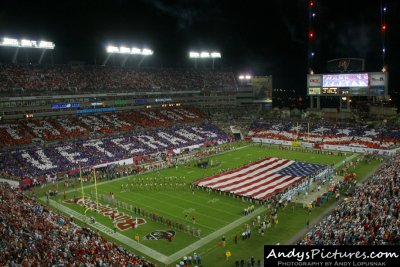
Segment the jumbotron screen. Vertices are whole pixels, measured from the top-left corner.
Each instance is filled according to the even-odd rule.
[[[323,83],[323,87],[335,87],[339,88],[346,87],[346,88],[353,87],[368,87],[369,85],[369,77],[368,73],[364,73],[360,74],[324,74],[322,79]]]
[[[388,72],[370,72],[368,73],[355,73],[318,74],[307,74],[307,92],[309,96],[324,96],[333,95],[342,96],[346,95],[351,96],[388,96]]]

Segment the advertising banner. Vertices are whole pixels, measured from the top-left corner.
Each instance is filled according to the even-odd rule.
[[[314,75],[307,75],[307,87],[322,87],[322,75],[316,74]]]

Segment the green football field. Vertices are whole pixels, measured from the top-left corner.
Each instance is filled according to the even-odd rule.
[[[235,144],[236,150],[213,156],[209,158],[213,162],[219,162],[219,166],[201,169],[195,166],[195,162],[175,168],[171,168],[139,175],[122,178],[110,181],[98,181],[97,190],[98,194],[107,195],[113,191],[115,198],[115,202],[124,204],[110,204],[106,201],[99,198],[99,204],[115,209],[132,218],[144,218],[146,222],[135,229],[129,228],[123,231],[117,228],[118,234],[114,235],[106,232],[107,237],[140,254],[147,254],[146,258],[152,258],[161,266],[173,266],[181,258],[186,255],[191,255],[195,252],[202,255],[202,266],[234,266],[234,261],[247,258],[253,256],[257,259],[262,259],[264,244],[284,243],[291,238],[304,227],[307,220],[311,220],[318,217],[329,205],[324,205],[315,209],[310,215],[298,204],[279,212],[279,224],[268,229],[263,237],[254,232],[250,240],[241,240],[240,236],[244,228],[245,223],[252,223],[252,218],[242,216],[243,209],[252,204],[233,197],[197,190],[192,191],[189,187],[190,183],[197,180],[219,172],[223,169],[233,169],[256,160],[270,156],[307,162],[332,165],[342,162],[346,157],[318,154],[307,152],[280,150],[274,147],[267,146]],[[114,223],[109,216],[96,213],[77,204],[65,202],[63,193],[51,199],[71,210],[95,218],[97,223],[109,229],[114,229]],[[174,231],[175,235],[170,243],[167,239],[147,240],[143,238],[156,231]],[[360,163],[355,170],[361,179],[377,166],[378,162],[370,164]],[[82,197],[80,184],[76,181],[67,191],[66,200]],[[92,183],[87,183],[84,187],[85,197],[96,203],[95,190]],[[269,214],[269,210],[256,205],[256,212],[262,216]],[[164,223],[152,219],[146,214],[155,214],[159,217],[163,217]],[[133,211],[134,206],[145,211],[146,216],[139,215]],[[136,246],[135,236],[139,236],[139,244],[150,249],[146,251]],[[219,246],[222,235],[226,235],[227,243],[226,247]],[[232,257],[227,261],[224,255],[228,248],[232,253]],[[174,227],[165,223],[166,219],[175,223]],[[232,238],[238,234],[238,244],[234,243]],[[132,244],[128,244],[121,236],[130,240]],[[162,186],[153,186],[157,182],[161,182]],[[79,223],[91,227],[89,222]],[[126,184],[130,185],[125,189]],[[179,226],[183,226],[183,231]]]

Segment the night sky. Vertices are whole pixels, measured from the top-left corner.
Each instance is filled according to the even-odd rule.
[[[0,0],[0,37],[46,39],[56,44],[56,49],[53,53],[53,63],[67,63],[71,61],[83,61],[89,64],[101,64],[106,55],[104,49],[107,44],[148,47],[154,50],[155,54],[143,64],[147,66],[164,67],[192,67],[193,63],[188,58],[188,50],[216,50],[222,52],[222,59],[215,63],[217,67],[230,67],[237,73],[248,72],[254,75],[273,75],[274,88],[294,89],[299,93],[305,93],[307,66],[308,28],[308,0],[237,1],[191,0],[164,1],[160,0],[93,0],[37,1]],[[326,71],[326,60],[342,57],[365,57],[366,71],[380,71],[382,67],[381,52],[382,48],[380,30],[380,0],[315,0],[315,46],[314,71],[320,73]],[[386,20],[387,24],[386,39],[387,63],[390,74],[390,90],[399,89],[400,81],[398,72],[400,59],[399,4],[397,0],[386,0],[387,12]],[[7,59],[2,48],[2,62]],[[203,67],[212,65],[209,60]],[[135,63],[134,57],[129,63]]]

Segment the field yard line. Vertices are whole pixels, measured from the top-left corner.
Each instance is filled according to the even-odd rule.
[[[117,178],[110,180],[104,181],[97,183],[97,186],[104,185],[102,184],[107,184],[113,182],[126,179],[127,178],[134,177],[144,174],[159,171],[167,169],[165,168],[163,169],[153,170],[145,172],[135,175],[130,175],[123,177]],[[221,153],[213,155],[210,156],[217,156],[231,152],[233,152],[250,146],[251,145],[248,145],[237,148],[233,149],[234,150],[225,151]],[[91,185],[84,185],[83,187],[84,189],[94,187],[94,184],[89,184]],[[70,189],[65,192],[68,193],[73,191],[76,189]]]
[[[161,202],[162,203],[176,208],[178,209],[182,208],[179,206],[174,204],[168,203],[163,202],[162,200],[156,199],[155,198],[144,195],[141,196],[144,197],[145,197],[151,200],[153,200],[157,202]],[[212,216],[208,216],[204,214],[203,215],[203,216],[208,217],[221,222],[224,223],[229,223],[229,221],[222,220],[214,217]],[[117,198],[121,198],[129,200],[128,198],[123,197],[119,195],[118,194]],[[159,192],[155,191],[151,192],[156,194]],[[168,195],[166,196],[170,196],[172,195]],[[112,187],[114,186],[109,186]],[[214,230],[216,229],[211,229]]]
[[[169,257],[140,243],[139,243],[128,237],[119,233],[114,233],[113,230],[97,222],[93,223],[95,224],[90,224],[90,226],[116,239],[122,243],[132,248],[161,262],[167,261]],[[86,223],[86,217],[80,213],[73,210],[61,204],[60,204],[53,200],[49,200],[50,205],[63,212],[74,217],[74,218]],[[42,198],[43,201],[46,201],[46,198]]]
[[[146,205],[140,205],[143,207],[147,207],[151,209],[156,210],[164,214],[166,214],[165,216],[168,216],[176,218],[180,220],[182,220],[182,218],[180,217],[165,213],[165,211],[159,209]],[[123,199],[128,201],[127,205],[128,204],[134,203],[133,201],[127,198],[119,196],[118,198]],[[208,227],[208,226],[197,223],[196,224],[208,229],[213,230],[217,230],[214,228]],[[165,203],[163,202],[159,200],[156,201],[160,202]],[[104,192],[106,191],[99,190],[99,191]],[[156,200],[152,198],[151,198],[151,200]],[[210,216],[205,216],[208,217],[212,217]],[[176,206],[180,208],[182,207]],[[177,205],[172,205],[175,206]],[[213,216],[212,218],[214,218]]]
[[[227,232],[243,224],[252,218],[258,215],[267,210],[265,207],[261,207],[257,209],[252,213],[246,216],[244,216],[233,222],[204,237],[188,246],[181,250],[169,256],[167,260],[166,264],[170,264],[180,259],[195,250],[198,249],[211,241],[223,235]]]
[[[181,200],[185,202],[191,203],[200,206],[210,208],[210,205],[205,204],[201,204],[197,202],[191,201],[184,198],[177,197],[171,196],[173,195],[168,195],[170,197]],[[228,212],[225,210],[224,210],[213,208],[213,210],[215,210],[219,212],[224,213],[235,216],[237,216],[237,214],[229,212]],[[157,194],[160,195],[166,195],[168,194],[163,194],[163,193],[159,191],[155,193]]]
[[[227,232],[243,224],[249,220],[267,210],[265,207],[260,207],[250,214],[242,217],[235,221],[204,237],[181,250],[169,256],[167,256],[161,253],[131,239],[119,233],[114,233],[112,229],[97,222],[93,224],[90,224],[91,227],[96,229],[115,239],[139,252],[157,260],[165,264],[170,264],[178,260],[184,256],[201,247],[213,240],[221,236]],[[87,223],[85,216],[80,213],[69,208],[50,199],[49,204],[55,208],[75,218],[82,222]],[[42,201],[46,201],[46,199],[42,197]]]
[[[344,161],[347,162],[348,162],[359,156],[359,154],[353,154],[350,156],[345,158]],[[343,165],[343,161],[341,161],[337,163],[332,167],[335,169]]]
[[[202,190],[198,190],[194,192],[203,192],[202,194],[198,194],[196,195],[197,197],[205,200],[209,200],[211,198],[209,197],[215,196],[215,198],[220,198],[225,197],[224,196],[223,194],[220,194],[216,192],[212,192],[212,194],[208,193],[205,193],[207,192]],[[223,205],[230,206],[236,208],[237,208],[237,205],[224,202]],[[164,191],[159,191],[162,192],[166,192]],[[226,198],[227,197],[229,196],[225,196]],[[219,192],[221,192],[220,190]]]

